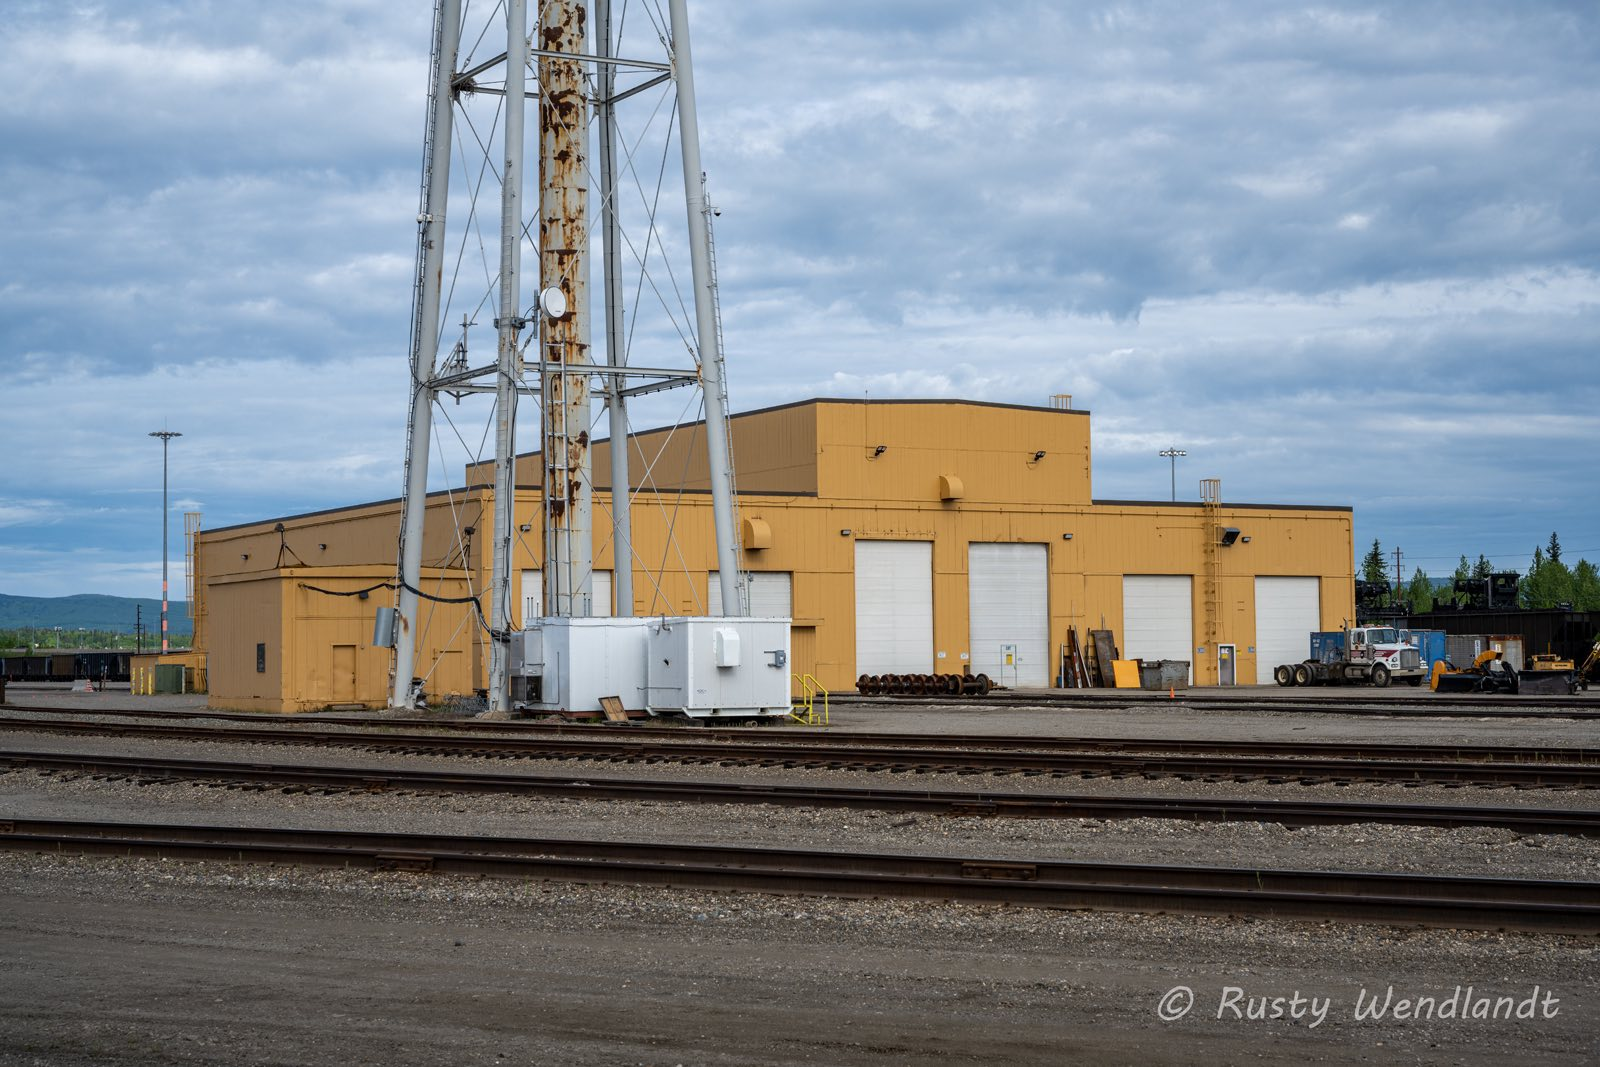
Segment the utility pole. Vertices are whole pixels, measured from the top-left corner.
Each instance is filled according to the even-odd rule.
[[[136,605],[136,624],[135,628],[136,644],[136,654],[142,654],[142,637],[143,633],[142,620],[142,605]]]
[[[162,554],[163,560],[162,583],[161,636],[161,651],[164,656],[168,651],[168,598],[169,592],[168,565],[168,448],[171,439],[182,436],[180,432],[167,430],[150,432],[149,436],[162,439],[163,449],[162,510]]]
[[[1159,452],[1159,456],[1169,458],[1171,469],[1171,496],[1172,502],[1176,502],[1175,475],[1176,458],[1188,456],[1186,450],[1170,447]]]
[[[738,532],[735,528],[733,471],[729,445],[728,402],[721,346],[718,335],[715,282],[710,258],[708,209],[701,159],[686,0],[669,0],[673,76],[677,84],[681,156],[684,181],[700,367],[706,415],[705,424],[720,586],[724,615],[749,615],[740,574]]]
[[[399,586],[396,597],[395,655],[390,698],[391,707],[414,708],[415,640],[419,625],[419,597],[433,406],[436,394],[432,382],[436,369],[450,163],[449,146],[453,128],[452,89],[460,30],[460,0],[439,0],[436,10],[422,192],[420,197],[417,269],[414,285],[410,359],[411,393],[399,551]]]
[[[1395,562],[1395,605],[1397,609],[1401,606],[1403,585],[1402,560],[1402,549],[1397,545],[1393,551]]]

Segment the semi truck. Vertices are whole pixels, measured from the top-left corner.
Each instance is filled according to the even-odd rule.
[[[1402,680],[1414,686],[1420,685],[1427,673],[1418,647],[1403,640],[1397,628],[1389,626],[1358,626],[1336,631],[1311,632],[1308,658],[1298,663],[1278,665],[1274,670],[1274,679],[1279,686],[1362,684],[1385,687],[1395,680]]]

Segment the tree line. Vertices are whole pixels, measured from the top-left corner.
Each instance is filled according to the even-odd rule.
[[[1553,531],[1547,544],[1535,547],[1528,569],[1518,573],[1517,607],[1529,609],[1565,609],[1579,611],[1600,611],[1600,568],[1583,558],[1570,568],[1563,558],[1559,535]],[[1455,592],[1455,581],[1486,580],[1498,572],[1482,553],[1474,564],[1463,554],[1447,586],[1440,586],[1419,567],[1400,591],[1399,606],[1413,615],[1466,603],[1466,595]],[[1392,591],[1382,603],[1394,607],[1394,584],[1380,541],[1375,539],[1363,560],[1360,575],[1363,581],[1381,583]]]
[[[136,635],[118,631],[46,627],[0,629],[0,653],[33,654],[52,652],[59,648],[63,650],[134,650],[136,646]],[[147,630],[141,639],[144,652],[160,651],[160,633]],[[188,648],[191,640],[190,635],[169,634],[169,648]]]

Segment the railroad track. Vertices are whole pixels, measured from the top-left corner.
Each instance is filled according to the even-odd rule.
[[[201,825],[170,825],[0,818],[0,847],[36,852],[209,861],[286,864],[353,869],[839,897],[887,897],[1056,908],[1326,919],[1600,935],[1600,901],[1590,883],[1484,877],[1199,867],[828,852],[725,846],[409,834]]]
[[[686,731],[671,731],[674,739],[644,739],[623,731],[588,730],[587,736],[481,736],[377,730],[314,730],[301,727],[217,727],[39,718],[0,718],[0,731],[237,743],[265,743],[366,749],[416,755],[520,759],[597,760],[618,763],[688,763],[881,772],[1044,775],[1094,777],[1172,777],[1209,781],[1261,780],[1278,783],[1361,782],[1505,786],[1523,788],[1595,788],[1600,785],[1600,753],[1581,748],[1536,749],[1469,746],[1361,745],[1123,739],[1021,739],[1031,750],[958,748],[942,737],[885,735],[863,742],[862,735],[772,735],[772,741],[728,737],[710,740]]]
[[[1362,696],[1334,695],[1285,699],[1276,696],[1256,698],[1195,696],[1192,692],[1175,700],[1163,694],[1140,691],[1117,692],[1115,696],[1086,696],[1067,691],[996,691],[986,698],[962,701],[948,697],[866,697],[851,693],[831,694],[831,705],[884,710],[913,708],[981,711],[990,705],[1044,707],[1065,710],[1112,710],[1133,708],[1200,710],[1218,712],[1298,713],[1390,717],[1591,720],[1600,719],[1600,699],[1559,696],[1423,695],[1389,699]],[[94,714],[169,715],[203,717],[235,716],[246,719],[267,718],[267,713],[200,712],[180,709],[94,710]],[[44,707],[9,703],[0,705],[3,709],[87,714],[84,707]],[[337,718],[318,714],[317,719]]]
[[[964,701],[946,696],[863,696],[851,693],[830,695],[831,705],[878,709],[913,708],[923,709],[950,708],[980,712],[986,704],[1088,710],[1142,707],[1233,712],[1297,713],[1391,717],[1545,719],[1600,720],[1600,701],[1559,696],[1455,697],[1434,694],[1387,700],[1351,695],[1291,699],[1275,698],[1224,698],[1181,696],[1141,692],[1136,695],[1090,697],[1038,692],[1022,693],[996,690],[986,697]]]
[[[710,732],[686,727],[506,720],[404,718],[382,719],[354,716],[267,716],[262,714],[160,709],[94,711],[95,715],[159,720],[218,720],[301,730],[313,736],[313,725],[351,727],[367,731],[410,731],[406,736],[480,734],[520,737],[555,737],[627,743],[652,740],[732,746],[753,745],[823,746],[974,751],[992,749],[1043,752],[1160,752],[1297,757],[1309,755],[1346,759],[1449,759],[1458,761],[1600,764],[1600,749],[1580,746],[1533,747],[1512,745],[1272,741],[1148,738],[1119,738],[978,734],[921,734],[767,728],[741,728]],[[69,714],[86,714],[82,709],[14,709]],[[0,717],[0,730],[17,723],[41,721]],[[96,725],[88,720],[63,720],[69,726]],[[218,730],[223,738],[245,732]],[[110,723],[107,730],[127,729]]]
[[[1586,810],[1241,799],[1121,797],[1020,793],[905,790],[605,778],[546,777],[363,767],[348,768],[287,764],[242,763],[161,758],[0,751],[0,768],[77,775],[115,781],[206,783],[324,793],[370,792],[483,793],[576,799],[771,805],[860,809],[951,816],[1105,819],[1152,818],[1189,821],[1269,823],[1295,827],[1364,823],[1449,828],[1494,827],[1523,833],[1600,837],[1600,811]]]

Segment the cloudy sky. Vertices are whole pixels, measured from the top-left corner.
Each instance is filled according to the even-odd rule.
[[[1437,576],[1465,552],[1517,568],[1556,529],[1569,553],[1600,560],[1600,352],[1600,16],[1592,3],[1027,3],[690,0],[706,172],[721,213],[717,235],[733,407],[740,410],[814,396],[961,397],[1033,404],[1065,392],[1093,413],[1098,498],[1165,499],[1168,444],[1183,447],[1178,494],[1193,500],[1197,478],[1219,476],[1228,501],[1352,504],[1359,543],[1378,539]],[[7,369],[0,413],[0,593],[154,595],[160,564],[160,427],[183,431],[172,452],[173,511],[202,510],[209,527],[399,494],[420,147],[431,11],[425,0],[10,2],[0,8],[0,169],[8,215],[0,266],[0,329]],[[469,400],[456,416],[470,452],[485,417]],[[654,98],[640,93],[631,121],[643,144],[650,118]],[[642,49],[655,5],[633,3]],[[677,415],[678,393],[640,414]],[[439,459],[458,480],[463,453]],[[671,339],[646,327],[638,346]]]

